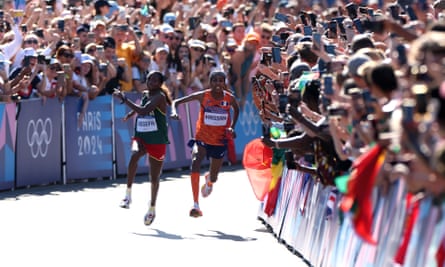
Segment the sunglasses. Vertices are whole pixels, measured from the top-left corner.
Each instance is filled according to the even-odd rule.
[[[61,71],[61,67],[56,65],[53,65],[49,66],[49,68],[50,70],[54,70]]]
[[[195,51],[198,52],[203,52],[205,51],[201,48],[193,47],[195,48],[191,48]]]
[[[38,40],[34,39],[28,39],[30,40],[26,40],[25,43],[26,44],[38,44]]]
[[[93,48],[92,49],[88,49],[87,52],[88,53],[92,53],[96,52],[97,49]]]
[[[70,53],[63,53],[62,55],[67,58],[74,58],[74,55]]]
[[[173,40],[175,37],[171,36],[164,36],[165,39]]]

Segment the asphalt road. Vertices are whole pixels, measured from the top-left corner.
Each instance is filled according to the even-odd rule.
[[[123,266],[269,266],[292,267],[307,266],[304,262],[281,245],[257,218],[259,203],[254,196],[245,172],[241,166],[225,166],[211,195],[200,203],[204,216],[200,218],[191,218],[188,214],[192,204],[192,197],[188,171],[165,172],[162,176],[156,212],[156,218],[152,225],[148,227],[143,224],[143,217],[148,208],[149,194],[149,184],[146,176],[138,176],[133,187],[133,202],[130,209],[122,209],[118,205],[124,195],[126,179],[96,181],[64,185],[57,185],[18,190],[10,192],[0,192],[0,265],[5,267],[16,266],[43,266],[48,267],[59,266]]]

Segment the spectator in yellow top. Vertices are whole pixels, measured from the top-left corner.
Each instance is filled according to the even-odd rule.
[[[132,28],[125,24],[121,24],[123,25],[118,25],[114,26],[113,31],[113,37],[116,43],[116,54],[118,58],[125,58],[127,66],[131,66],[135,64],[137,57],[141,54],[142,50],[139,40],[136,34]],[[133,89],[132,79],[128,82],[120,80],[121,91],[132,91]],[[131,43],[127,42],[129,36],[127,35],[132,35],[133,42]]]

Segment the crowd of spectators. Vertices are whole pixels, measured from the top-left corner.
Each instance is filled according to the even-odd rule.
[[[376,143],[389,151],[379,182],[385,184],[395,177],[406,176],[411,192],[428,191],[439,197],[445,192],[444,114],[445,78],[445,1],[370,1],[332,1],[256,0],[244,1],[222,0],[213,1],[193,0],[171,1],[44,0],[18,1],[5,0],[0,16],[0,101],[15,102],[33,98],[58,98],[61,102],[68,94],[84,99],[79,124],[89,101],[100,95],[111,94],[116,87],[125,92],[141,92],[147,89],[146,76],[151,70],[158,70],[165,75],[165,84],[174,99],[208,87],[210,71],[222,68],[228,75],[227,82],[243,109],[251,93],[263,123],[263,142],[271,146],[286,149],[287,166],[312,173],[326,184],[333,184],[335,177],[349,171],[352,162]]]

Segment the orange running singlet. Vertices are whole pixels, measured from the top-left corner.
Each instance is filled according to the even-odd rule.
[[[196,135],[195,137],[197,141],[201,141],[207,144],[220,146],[224,145],[224,141],[226,132],[226,128],[230,127],[231,123],[230,111],[231,105],[231,101],[232,97],[230,93],[224,91],[224,95],[223,99],[219,100],[214,99],[211,95],[210,90],[211,89],[207,89],[204,95],[203,101],[201,103],[201,107],[198,119],[196,126]]]

